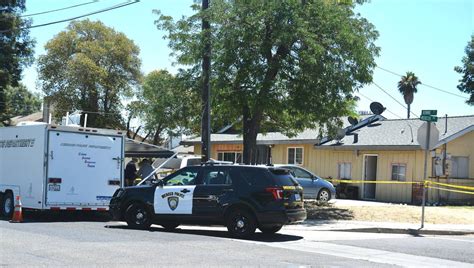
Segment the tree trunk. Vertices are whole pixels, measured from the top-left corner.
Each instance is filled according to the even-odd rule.
[[[161,130],[159,129],[158,128],[155,132],[155,133],[153,137],[153,144],[155,145],[159,145],[161,141],[161,135],[160,137]]]
[[[407,104],[407,117],[409,120],[410,116],[410,108],[411,104]]]
[[[243,163],[249,165],[256,164],[257,158],[256,160],[257,144],[257,137],[259,130],[261,120],[260,119],[260,110],[255,114],[251,115],[250,110],[246,105],[243,109]]]

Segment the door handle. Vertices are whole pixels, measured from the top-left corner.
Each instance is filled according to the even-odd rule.
[[[235,191],[231,188],[227,189],[224,189],[221,191],[226,192],[231,192]]]
[[[187,193],[191,191],[189,190],[185,188],[186,189],[182,189],[181,192],[183,193]]]

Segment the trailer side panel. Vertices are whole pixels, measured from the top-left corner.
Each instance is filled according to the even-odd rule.
[[[44,204],[43,194],[44,184],[45,152],[46,125],[31,125],[33,126],[7,127],[0,128],[0,192],[4,194],[7,191],[11,191],[15,195],[19,193],[23,207],[34,209],[42,209]]]
[[[122,185],[123,163],[123,136],[102,135],[89,133],[70,132],[58,130],[49,130],[48,155],[46,195],[46,203],[49,208],[53,207],[90,208],[107,208],[110,200],[114,192]]]

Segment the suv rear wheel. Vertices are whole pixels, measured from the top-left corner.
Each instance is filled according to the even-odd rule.
[[[150,214],[144,205],[140,203],[133,203],[126,209],[125,216],[126,221],[129,227],[130,227],[134,229],[148,229],[151,225],[151,216]]]
[[[273,234],[279,231],[280,231],[283,226],[281,225],[277,225],[273,226],[260,226],[259,228],[262,233],[267,234]]]
[[[226,219],[227,227],[228,231],[233,237],[240,238],[245,238],[250,236],[255,233],[256,227],[256,221],[253,215],[247,211],[242,209],[235,209],[229,213]]]

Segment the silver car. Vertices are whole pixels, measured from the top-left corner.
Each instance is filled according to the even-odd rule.
[[[336,192],[335,187],[329,182],[323,179],[309,171],[301,167],[294,165],[282,165],[274,165],[276,166],[286,168],[290,170],[292,174],[298,182],[303,188],[304,198],[307,199],[316,199],[322,202],[327,202],[333,198],[335,198]]]

